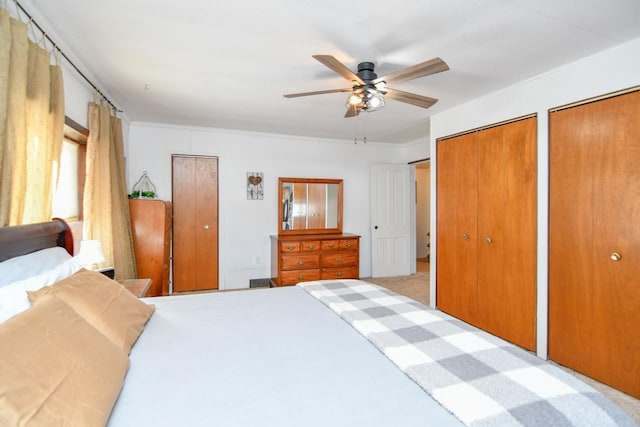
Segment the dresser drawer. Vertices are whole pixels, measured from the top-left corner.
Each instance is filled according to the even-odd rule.
[[[303,241],[299,243],[301,243],[302,249],[301,247],[302,252],[318,251],[322,248],[321,247],[320,241]]]
[[[347,240],[341,240],[339,241],[339,245],[340,249],[345,250],[357,250],[359,245],[358,244],[358,240],[356,239],[349,239]]]
[[[291,256],[284,255],[282,258],[282,270],[298,270],[319,268],[320,264],[320,255],[289,255]]]
[[[332,253],[324,254],[321,257],[321,267],[326,267],[356,266],[358,262],[358,254],[355,252],[340,252],[336,253]]]
[[[321,247],[322,251],[326,251],[339,250],[340,248],[340,241],[338,240],[324,240],[326,241],[322,241],[322,245]]]
[[[357,267],[345,267],[343,268],[323,268],[321,271],[321,280],[340,279],[358,279],[359,273]]]
[[[283,253],[298,252],[300,251],[300,242],[295,241],[297,242],[281,242],[280,245],[280,249]]]
[[[311,269],[309,270],[304,270],[282,271],[281,276],[281,285],[294,285],[298,283],[303,281],[307,281],[320,280],[321,276],[321,272],[320,269]]]

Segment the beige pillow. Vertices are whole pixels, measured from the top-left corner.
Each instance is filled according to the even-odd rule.
[[[32,304],[37,304],[39,299],[45,295],[54,295],[68,304],[82,317],[89,323],[109,338],[128,355],[133,345],[144,328],[146,323],[155,310],[155,306],[146,304],[140,300],[124,287],[100,273],[82,269],[69,277],[56,283],[33,292],[28,292],[29,298]]]
[[[0,340],[2,347],[0,354],[0,425],[85,426],[105,425],[121,389],[129,364],[129,359],[119,348],[76,313],[69,305],[53,296],[47,296],[40,299],[37,305],[0,324]]]

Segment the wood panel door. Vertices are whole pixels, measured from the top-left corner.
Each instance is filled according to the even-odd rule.
[[[529,118],[488,129],[478,133],[478,305],[483,308],[478,311],[478,323],[483,329],[530,350],[535,350],[536,346],[536,142],[536,118]]]
[[[174,292],[179,292],[212,289],[218,289],[218,159],[213,157],[173,155],[172,161],[173,229],[173,258]]]
[[[477,225],[478,179],[478,141],[477,132],[438,142],[437,149],[437,183],[438,187],[437,200],[438,221],[437,226],[437,305],[439,309],[471,323],[476,322],[477,312],[477,244],[478,240]]]
[[[640,399],[640,266],[640,128],[640,91],[630,93],[554,112],[550,116],[550,206],[549,279],[549,355],[551,359]]]

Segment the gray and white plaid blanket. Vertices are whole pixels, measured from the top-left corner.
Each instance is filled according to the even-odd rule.
[[[305,282],[298,285],[329,307],[357,330],[430,395],[465,424],[476,426],[636,426],[630,417],[596,390],[562,370],[524,350],[455,318],[376,285],[357,280]]]

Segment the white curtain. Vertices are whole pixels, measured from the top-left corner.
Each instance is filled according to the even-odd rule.
[[[128,199],[125,180],[122,124],[120,119],[111,115],[109,107],[93,103],[89,104],[89,134],[86,153],[86,176],[84,190],[83,207],[84,211],[83,238],[101,240],[106,260],[101,266],[114,266],[117,279],[136,278],[136,270],[130,221]]]
[[[50,53],[27,38],[27,24],[12,18],[6,9],[0,9],[0,226],[14,225],[47,221],[51,219],[52,200],[57,178],[64,131],[64,90],[60,67],[50,65]]]

